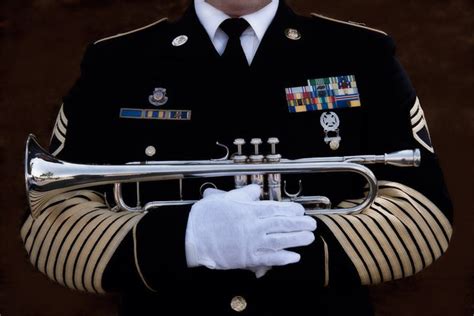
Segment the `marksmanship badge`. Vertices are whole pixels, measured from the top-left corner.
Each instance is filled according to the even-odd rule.
[[[323,128],[325,135],[324,141],[328,144],[332,150],[338,150],[341,139],[339,134],[339,130],[340,120],[338,116],[335,112],[323,112],[320,118],[320,123]]]
[[[153,105],[157,106],[161,106],[165,104],[168,100],[168,98],[166,95],[166,89],[162,88],[155,88],[153,94],[149,96],[149,102]]]

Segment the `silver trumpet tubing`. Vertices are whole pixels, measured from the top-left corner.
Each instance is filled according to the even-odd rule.
[[[267,143],[271,146],[270,154],[263,156],[259,151],[260,139],[252,139],[251,143],[254,147],[254,153],[248,157],[243,154],[244,139],[237,139],[233,142],[237,147],[237,153],[230,157],[228,148],[220,144],[216,144],[226,148],[227,153],[224,158],[212,160],[168,161],[159,161],[137,162],[121,165],[88,165],[71,163],[57,159],[40,146],[34,135],[29,135],[26,146],[25,161],[25,175],[26,189],[32,216],[36,218],[49,200],[55,195],[76,189],[114,183],[114,197],[117,205],[115,210],[136,211],[147,211],[164,205],[184,205],[193,204],[197,200],[153,201],[143,206],[129,207],[122,198],[121,183],[137,183],[137,192],[139,192],[139,183],[149,181],[180,180],[180,186],[182,190],[182,179],[193,178],[208,178],[234,176],[236,187],[241,187],[249,183],[256,183],[262,187],[262,198],[280,201],[291,201],[303,204],[308,215],[323,214],[347,214],[358,213],[371,205],[378,194],[377,180],[372,171],[364,165],[371,164],[386,164],[402,167],[415,167],[420,165],[420,149],[398,151],[390,154],[335,157],[302,158],[293,160],[283,159],[276,152],[277,138],[270,138]],[[295,194],[288,193],[281,180],[281,175],[288,174],[315,173],[328,173],[331,172],[349,172],[358,174],[367,180],[368,193],[360,204],[349,208],[331,208],[329,198],[321,196],[300,196],[302,190],[300,181],[300,191]]]

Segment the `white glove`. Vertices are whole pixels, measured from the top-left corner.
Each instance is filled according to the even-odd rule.
[[[243,188],[225,192],[209,189],[204,192],[204,198],[193,205],[189,216],[185,242],[186,255],[188,267],[193,267],[202,265],[212,269],[247,269],[256,272],[257,276],[262,276],[271,266],[280,266],[298,262],[300,258],[300,254],[284,249],[294,247],[310,245],[315,239],[313,232],[316,228],[316,221],[312,218],[304,215],[304,209],[300,204],[287,202],[265,201],[259,201],[260,189],[259,185],[249,185]]]
[[[264,276],[271,268],[271,267],[264,266],[261,266],[257,267],[251,267],[248,269],[255,273],[256,277],[259,278]],[[204,191],[203,196],[203,197],[207,197],[214,194],[222,194],[227,192],[216,188],[209,188]],[[246,199],[247,195],[242,198]],[[246,192],[244,191],[238,191],[241,192]],[[255,199],[258,200],[258,199],[259,198]]]

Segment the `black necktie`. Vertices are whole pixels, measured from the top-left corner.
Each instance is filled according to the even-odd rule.
[[[249,26],[248,22],[244,19],[240,18],[229,18],[221,23],[220,28],[228,35],[229,39],[226,46],[224,53],[222,54],[222,58],[228,68],[233,69],[238,69],[241,67],[248,68],[248,63],[240,41],[240,37],[242,34]]]

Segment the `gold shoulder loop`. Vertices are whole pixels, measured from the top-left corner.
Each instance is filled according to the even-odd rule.
[[[345,24],[369,30],[380,33],[387,36],[389,35],[387,33],[383,31],[378,29],[372,28],[366,26],[362,23],[360,23],[349,21],[345,21],[339,20],[322,15],[321,14],[311,13],[311,15],[315,17],[320,18],[327,20],[333,21],[333,22]]]
[[[115,38],[127,35],[144,30],[158,24],[167,20],[168,18],[166,17],[147,25],[137,29],[132,30],[127,32],[121,33],[108,37],[98,40],[95,42],[93,43],[96,44],[105,41]]]

